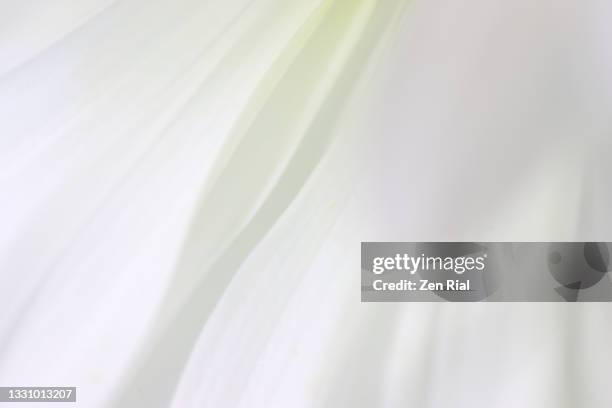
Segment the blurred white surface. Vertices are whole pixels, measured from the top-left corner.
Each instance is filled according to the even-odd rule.
[[[253,0],[198,1],[194,0],[64,0],[56,2],[8,0],[0,3],[0,293],[4,313],[0,323],[0,386],[77,385],[79,407],[468,407],[607,408],[611,406],[612,329],[608,304],[361,304],[359,298],[359,242],[364,241],[418,241],[441,240],[499,241],[612,240],[612,208],[610,116],[612,104],[612,3],[604,0],[451,1],[447,0]]]

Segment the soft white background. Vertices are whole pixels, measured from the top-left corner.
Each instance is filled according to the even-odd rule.
[[[0,5],[0,339],[0,386],[78,386],[78,407],[460,407],[607,408],[611,406],[612,328],[608,304],[361,304],[359,296],[359,242],[451,240],[490,241],[612,240],[611,128],[612,86],[612,3],[606,0],[412,0],[212,0],[1,0]]]

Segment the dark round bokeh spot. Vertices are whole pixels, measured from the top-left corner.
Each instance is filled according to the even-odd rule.
[[[596,243],[593,242],[584,244],[584,256],[586,261],[591,268],[602,273],[605,273],[609,271],[610,258],[609,251],[606,244],[600,243]]]
[[[554,251],[549,254],[549,261],[550,263],[555,265],[560,263],[562,259],[562,255],[557,251]]]
[[[548,265],[551,275],[562,285],[567,288],[576,290],[585,289],[593,286],[599,282],[605,275],[600,271],[603,265],[607,265],[606,256],[603,250],[596,245],[591,245],[583,242],[581,243],[552,243],[549,249],[548,260]]]

